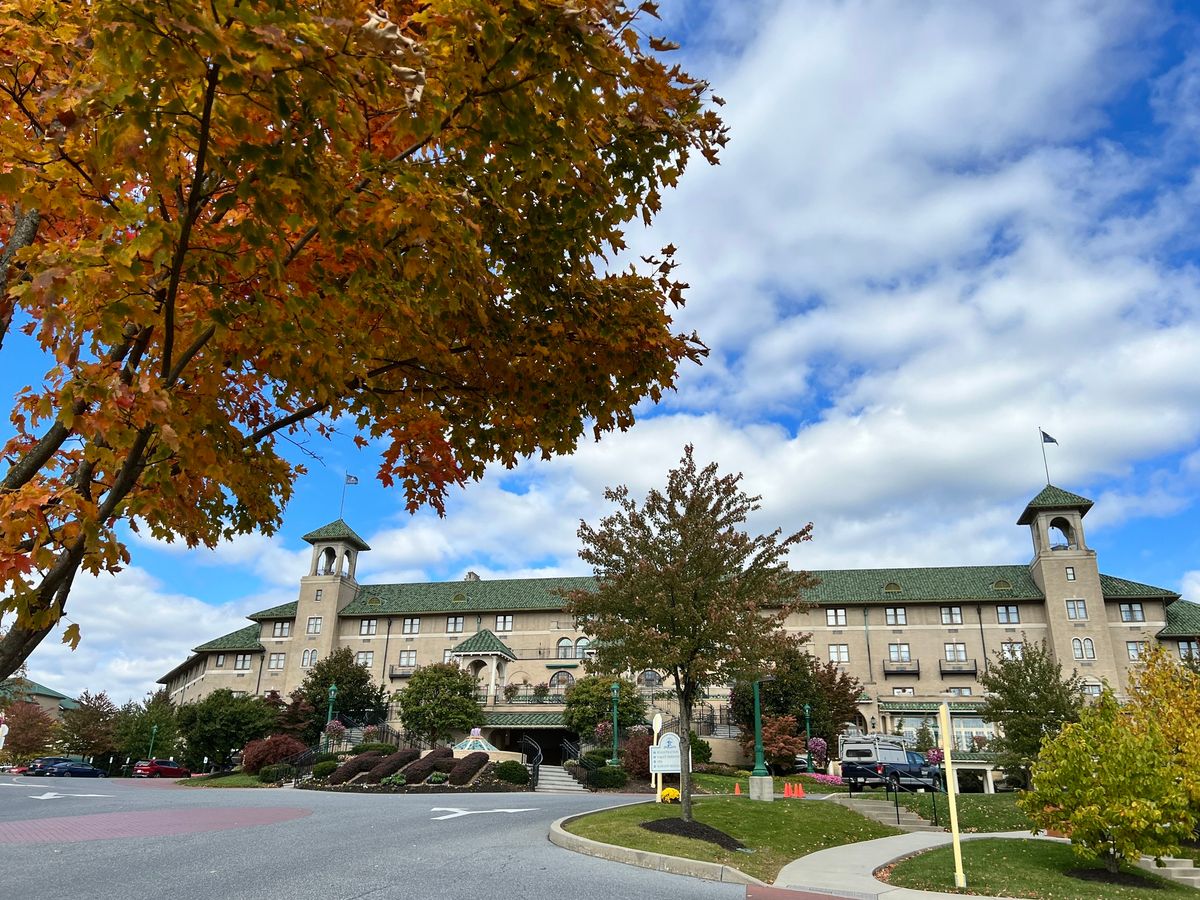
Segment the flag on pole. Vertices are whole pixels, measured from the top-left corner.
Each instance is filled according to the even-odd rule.
[[[346,474],[345,479],[345,484],[350,485],[356,485],[360,482],[356,476],[350,474]]]
[[[1056,439],[1040,429],[1039,429],[1042,439],[1043,443],[1052,443],[1058,445],[1058,441]]]

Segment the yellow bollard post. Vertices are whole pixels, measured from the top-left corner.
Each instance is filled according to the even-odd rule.
[[[939,708],[940,741],[944,755],[943,764],[950,818],[955,869],[955,884],[957,888],[966,888],[966,882],[962,860],[960,834],[958,824],[956,799],[957,784],[953,768],[952,756],[953,742],[949,706],[944,700]]]

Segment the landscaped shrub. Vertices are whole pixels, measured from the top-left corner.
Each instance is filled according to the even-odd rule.
[[[461,759],[455,761],[455,765],[449,773],[449,782],[454,785],[464,785],[477,775],[488,762],[490,757],[484,752],[473,752]]]
[[[329,779],[329,784],[334,785],[344,784],[358,774],[368,771],[380,762],[382,755],[376,751],[356,756],[341,764]]]
[[[423,783],[433,772],[437,770],[439,761],[449,758],[453,759],[453,752],[448,748],[439,748],[429,752],[423,757],[411,763],[404,772],[409,784],[416,784]]]
[[[588,783],[594,787],[602,789],[613,789],[626,787],[628,779],[628,774],[623,768],[607,766],[595,770],[589,773]]]
[[[340,754],[331,752],[317,754],[313,759],[313,765],[329,761],[340,762]]]
[[[611,754],[611,747],[594,747],[583,752],[582,757],[583,761],[588,764],[590,768],[606,766]]]
[[[402,773],[398,773],[387,776],[380,781],[380,785],[389,785],[402,786],[406,784],[407,782],[406,776]]]
[[[652,743],[652,735],[645,731],[631,731],[622,749],[622,754],[621,758],[623,767],[629,776],[638,779],[647,779],[649,775],[649,749]]]
[[[709,763],[712,758],[712,747],[707,741],[697,735],[695,731],[689,731],[689,738],[692,765]]]
[[[249,774],[256,774],[265,766],[273,764],[303,752],[307,749],[303,743],[290,735],[273,735],[269,737],[249,742],[243,750],[242,761],[243,771]]]
[[[338,767],[338,763],[334,760],[326,760],[316,764],[313,768],[312,773],[314,778],[324,779],[330,776]]]
[[[293,766],[286,764],[275,764],[273,765],[265,766],[260,769],[258,774],[260,783],[276,783],[293,778],[295,774],[295,770]]]
[[[380,742],[363,742],[352,747],[351,752],[357,755],[368,752],[377,751],[386,754],[394,753],[398,748],[391,744]]]
[[[519,762],[514,760],[507,760],[497,764],[492,771],[493,775],[499,780],[516,785],[524,785],[530,782],[530,774],[527,768]]]
[[[362,783],[371,784],[381,783],[382,779],[395,773],[420,757],[420,750],[410,748],[395,752],[385,757],[365,775],[358,781]]]
[[[433,784],[442,784],[446,783],[449,777],[447,773],[439,771],[436,771],[429,776],[428,783]]]

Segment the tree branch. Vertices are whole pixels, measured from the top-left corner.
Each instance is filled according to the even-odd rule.
[[[14,206],[14,225],[0,255],[0,350],[3,346],[3,342],[15,312],[15,302],[8,297],[9,274],[16,252],[33,244],[40,222],[40,216],[36,208],[24,211],[18,206]]]

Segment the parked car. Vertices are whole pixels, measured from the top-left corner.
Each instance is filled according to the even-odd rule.
[[[171,760],[160,759],[140,760],[133,767],[133,777],[158,778],[158,777],[185,778],[190,777],[191,772]]]
[[[48,757],[36,758],[29,763],[27,768],[22,774],[26,776],[43,776],[48,774],[48,770],[53,766],[59,763],[63,763],[72,762],[67,757]]]
[[[106,772],[87,763],[77,762],[65,762],[50,766],[46,772],[46,776],[69,777],[106,777]]]
[[[940,768],[929,764],[922,754],[906,748],[900,738],[892,735],[842,735],[839,741],[839,753],[843,780],[859,788],[887,786],[894,789],[902,785],[913,787],[940,787],[941,773]]]

